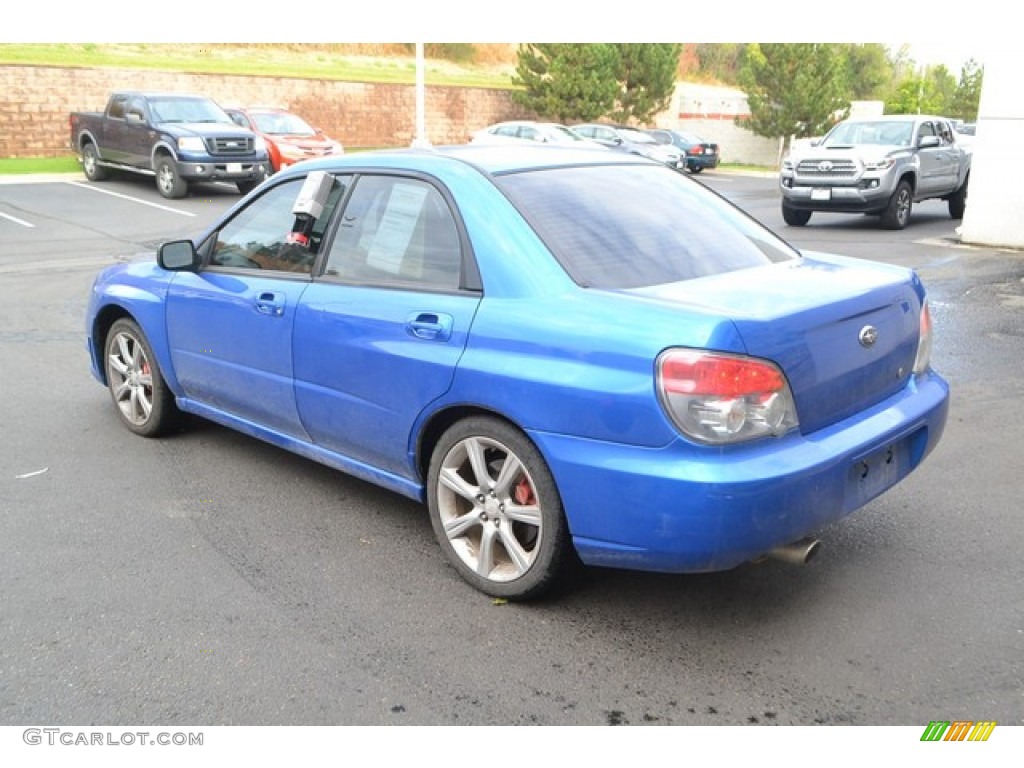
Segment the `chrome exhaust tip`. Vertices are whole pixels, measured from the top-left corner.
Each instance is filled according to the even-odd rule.
[[[776,548],[767,553],[767,557],[785,562],[792,565],[805,566],[819,551],[821,544],[820,540],[812,537],[806,537],[797,541]]]

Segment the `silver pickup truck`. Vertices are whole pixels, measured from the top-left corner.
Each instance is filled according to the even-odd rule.
[[[964,216],[971,161],[970,148],[958,143],[950,120],[941,117],[914,115],[892,115],[862,119],[849,119],[838,124],[822,139],[805,148],[793,150],[783,162],[780,177],[783,218],[788,225],[804,226],[815,211],[861,213],[879,216],[882,227],[900,230],[906,226],[914,203],[929,199],[947,199],[950,216],[957,220]]]

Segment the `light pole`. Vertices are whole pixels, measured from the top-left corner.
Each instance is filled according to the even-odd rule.
[[[415,137],[410,145],[415,148],[427,148],[432,145],[426,135],[425,120],[425,84],[424,43],[415,43],[416,59],[416,83],[415,87],[416,109],[416,116]]]

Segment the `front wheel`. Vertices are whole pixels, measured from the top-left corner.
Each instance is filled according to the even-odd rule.
[[[902,229],[906,227],[909,220],[913,202],[913,193],[909,183],[904,181],[899,183],[888,204],[881,214],[881,225],[887,229]]]
[[[157,160],[155,171],[156,175],[156,187],[162,196],[169,199],[177,199],[185,197],[188,193],[188,182],[181,177],[174,159],[166,155],[162,155]]]
[[[803,226],[808,223],[812,215],[812,211],[799,210],[783,204],[782,211],[783,218],[786,224],[792,226]]]
[[[128,429],[141,436],[152,437],[167,433],[181,418],[173,394],[167,386],[151,348],[140,327],[131,319],[123,318],[114,322],[107,334],[104,349],[105,370],[108,387],[119,416]]]
[[[246,195],[260,185],[261,181],[246,181],[244,182],[236,182],[236,187],[241,195]]]
[[[433,451],[428,472],[427,497],[432,525],[443,551],[462,577],[479,590],[494,597],[519,600],[536,597],[555,583],[570,559],[569,534],[556,484],[540,453],[527,437],[509,424],[490,417],[473,417],[456,423],[446,431]]]

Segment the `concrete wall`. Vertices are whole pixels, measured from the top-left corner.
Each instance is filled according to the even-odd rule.
[[[1024,186],[1017,161],[1024,142],[1024,102],[1020,97],[1020,84],[1024,79],[1024,60],[1017,54],[1004,49],[989,51],[986,56],[984,77],[975,139],[967,206],[962,224],[958,231],[963,242],[995,246],[1024,248]]]
[[[349,147],[409,146],[415,134],[415,90],[413,86],[340,82],[288,78],[209,75],[122,69],[73,69],[27,66],[0,66],[0,158],[51,157],[69,153],[68,113],[72,111],[101,111],[112,90],[131,89],[202,93],[225,105],[275,105],[289,108]],[[496,121],[526,116],[505,90],[428,86],[426,102],[426,132],[433,144],[461,143],[467,141],[472,132]]]

